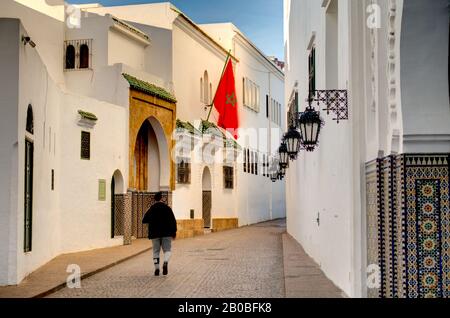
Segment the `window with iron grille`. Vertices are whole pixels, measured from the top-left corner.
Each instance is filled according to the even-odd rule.
[[[24,252],[27,253],[32,251],[32,236],[33,202],[33,175],[34,153],[34,144],[30,141],[26,139],[25,142],[25,169],[24,198]]]
[[[81,40],[71,40],[65,41],[65,46],[64,69],[67,71],[75,70],[92,69],[92,39],[83,39]]]
[[[243,170],[245,174],[247,171],[247,153],[246,149],[244,149],[244,153],[243,164]]]
[[[90,160],[90,154],[91,156],[90,149],[90,137],[91,137],[89,132],[82,131],[81,134],[81,159],[86,160]]]
[[[297,120],[299,109],[298,104],[298,93],[297,91],[293,91],[290,102],[289,103],[287,117],[288,127],[292,127],[296,128],[297,126]]]
[[[247,167],[247,173],[253,173],[251,172],[250,157],[250,152],[248,148],[247,150],[247,159],[246,157],[247,161],[246,159]]]
[[[267,176],[266,175],[266,156],[267,155],[263,154],[263,165],[262,163],[263,171],[263,177]]]
[[[234,187],[234,168],[232,167],[225,166],[223,167],[224,181],[224,185],[225,189],[233,189]]]
[[[258,113],[260,112],[260,87],[248,78],[243,78],[243,104],[250,109]]]
[[[190,163],[186,160],[182,160],[181,162],[177,164],[177,182],[180,184],[190,184],[191,182],[191,167]]]
[[[315,47],[312,47],[309,57],[309,90],[311,94],[315,94],[314,93],[316,89],[316,68],[315,63],[316,59],[315,52]]]

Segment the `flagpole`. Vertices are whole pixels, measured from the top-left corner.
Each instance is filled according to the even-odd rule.
[[[228,52],[227,56],[220,79],[219,84],[222,79],[226,69],[226,67],[231,56],[231,48]],[[217,88],[213,99],[211,104],[209,106],[210,108],[208,116],[206,120],[208,123],[211,114],[212,112],[213,107],[217,93]]]

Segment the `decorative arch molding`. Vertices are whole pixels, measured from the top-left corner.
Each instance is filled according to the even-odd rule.
[[[113,176],[114,186],[115,191],[114,194],[117,195],[125,194],[127,193],[125,185],[124,178],[122,172],[118,169],[114,172]]]
[[[170,164],[166,164],[167,162],[167,158],[170,158],[169,145],[172,139],[168,139],[161,124],[158,119],[152,116],[148,120],[150,123],[156,136],[156,140],[158,145],[160,165],[160,174],[159,178],[160,182],[160,190],[168,190],[170,187]]]
[[[388,59],[387,70],[388,92],[387,91],[389,110],[388,108],[389,118],[389,134],[388,138],[389,152],[392,154],[397,154],[402,151],[402,147],[401,143],[402,135],[401,105],[400,98],[400,74],[399,70],[400,66],[399,60],[400,54],[400,42],[402,10],[403,8],[402,4],[396,0],[389,0],[388,5],[388,28],[387,49]]]
[[[129,124],[129,188],[133,188],[134,183],[133,162],[135,146],[140,129],[145,121],[149,121],[157,136],[160,149],[161,175],[161,181],[166,180],[164,186],[161,190],[175,190],[175,166],[171,156],[174,145],[174,141],[172,138],[172,134],[176,126],[176,104],[171,102],[166,101],[154,96],[130,89]]]

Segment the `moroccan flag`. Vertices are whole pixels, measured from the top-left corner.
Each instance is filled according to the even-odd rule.
[[[233,69],[233,64],[231,58],[229,58],[222,78],[219,84],[213,103],[215,107],[219,114],[218,126],[223,128],[230,132],[236,140],[238,137],[237,130],[239,126],[238,113],[238,103],[235,85],[235,79]]]

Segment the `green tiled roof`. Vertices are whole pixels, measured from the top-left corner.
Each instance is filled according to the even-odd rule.
[[[125,79],[129,82],[131,88],[136,90],[156,97],[169,102],[176,103],[177,101],[175,97],[169,92],[162,88],[147,82],[138,79],[128,74],[125,73],[121,75],[123,75]]]
[[[200,130],[196,129],[190,122],[184,122],[178,119],[177,118],[176,125],[176,129],[183,129],[194,135],[198,134],[200,135],[208,132],[222,138],[224,147],[231,147],[235,149],[243,149],[237,142],[234,138],[227,138],[225,133],[215,124],[211,122],[203,120],[199,128]]]
[[[84,119],[92,120],[93,121],[97,121],[98,119],[96,115],[92,113],[80,110],[78,110],[78,114]]]
[[[178,129],[182,129],[186,130],[191,134],[195,134],[200,132],[189,122],[184,122],[178,119],[177,118],[176,124],[176,128]]]
[[[235,149],[237,149],[239,150],[243,148],[238,144],[236,140],[232,138],[227,138],[229,139],[224,140],[224,147],[231,147]]]
[[[209,130],[210,132],[213,131],[217,131],[220,136],[224,136],[217,125],[209,121],[203,120],[200,126],[200,129],[203,134],[204,133]]]

